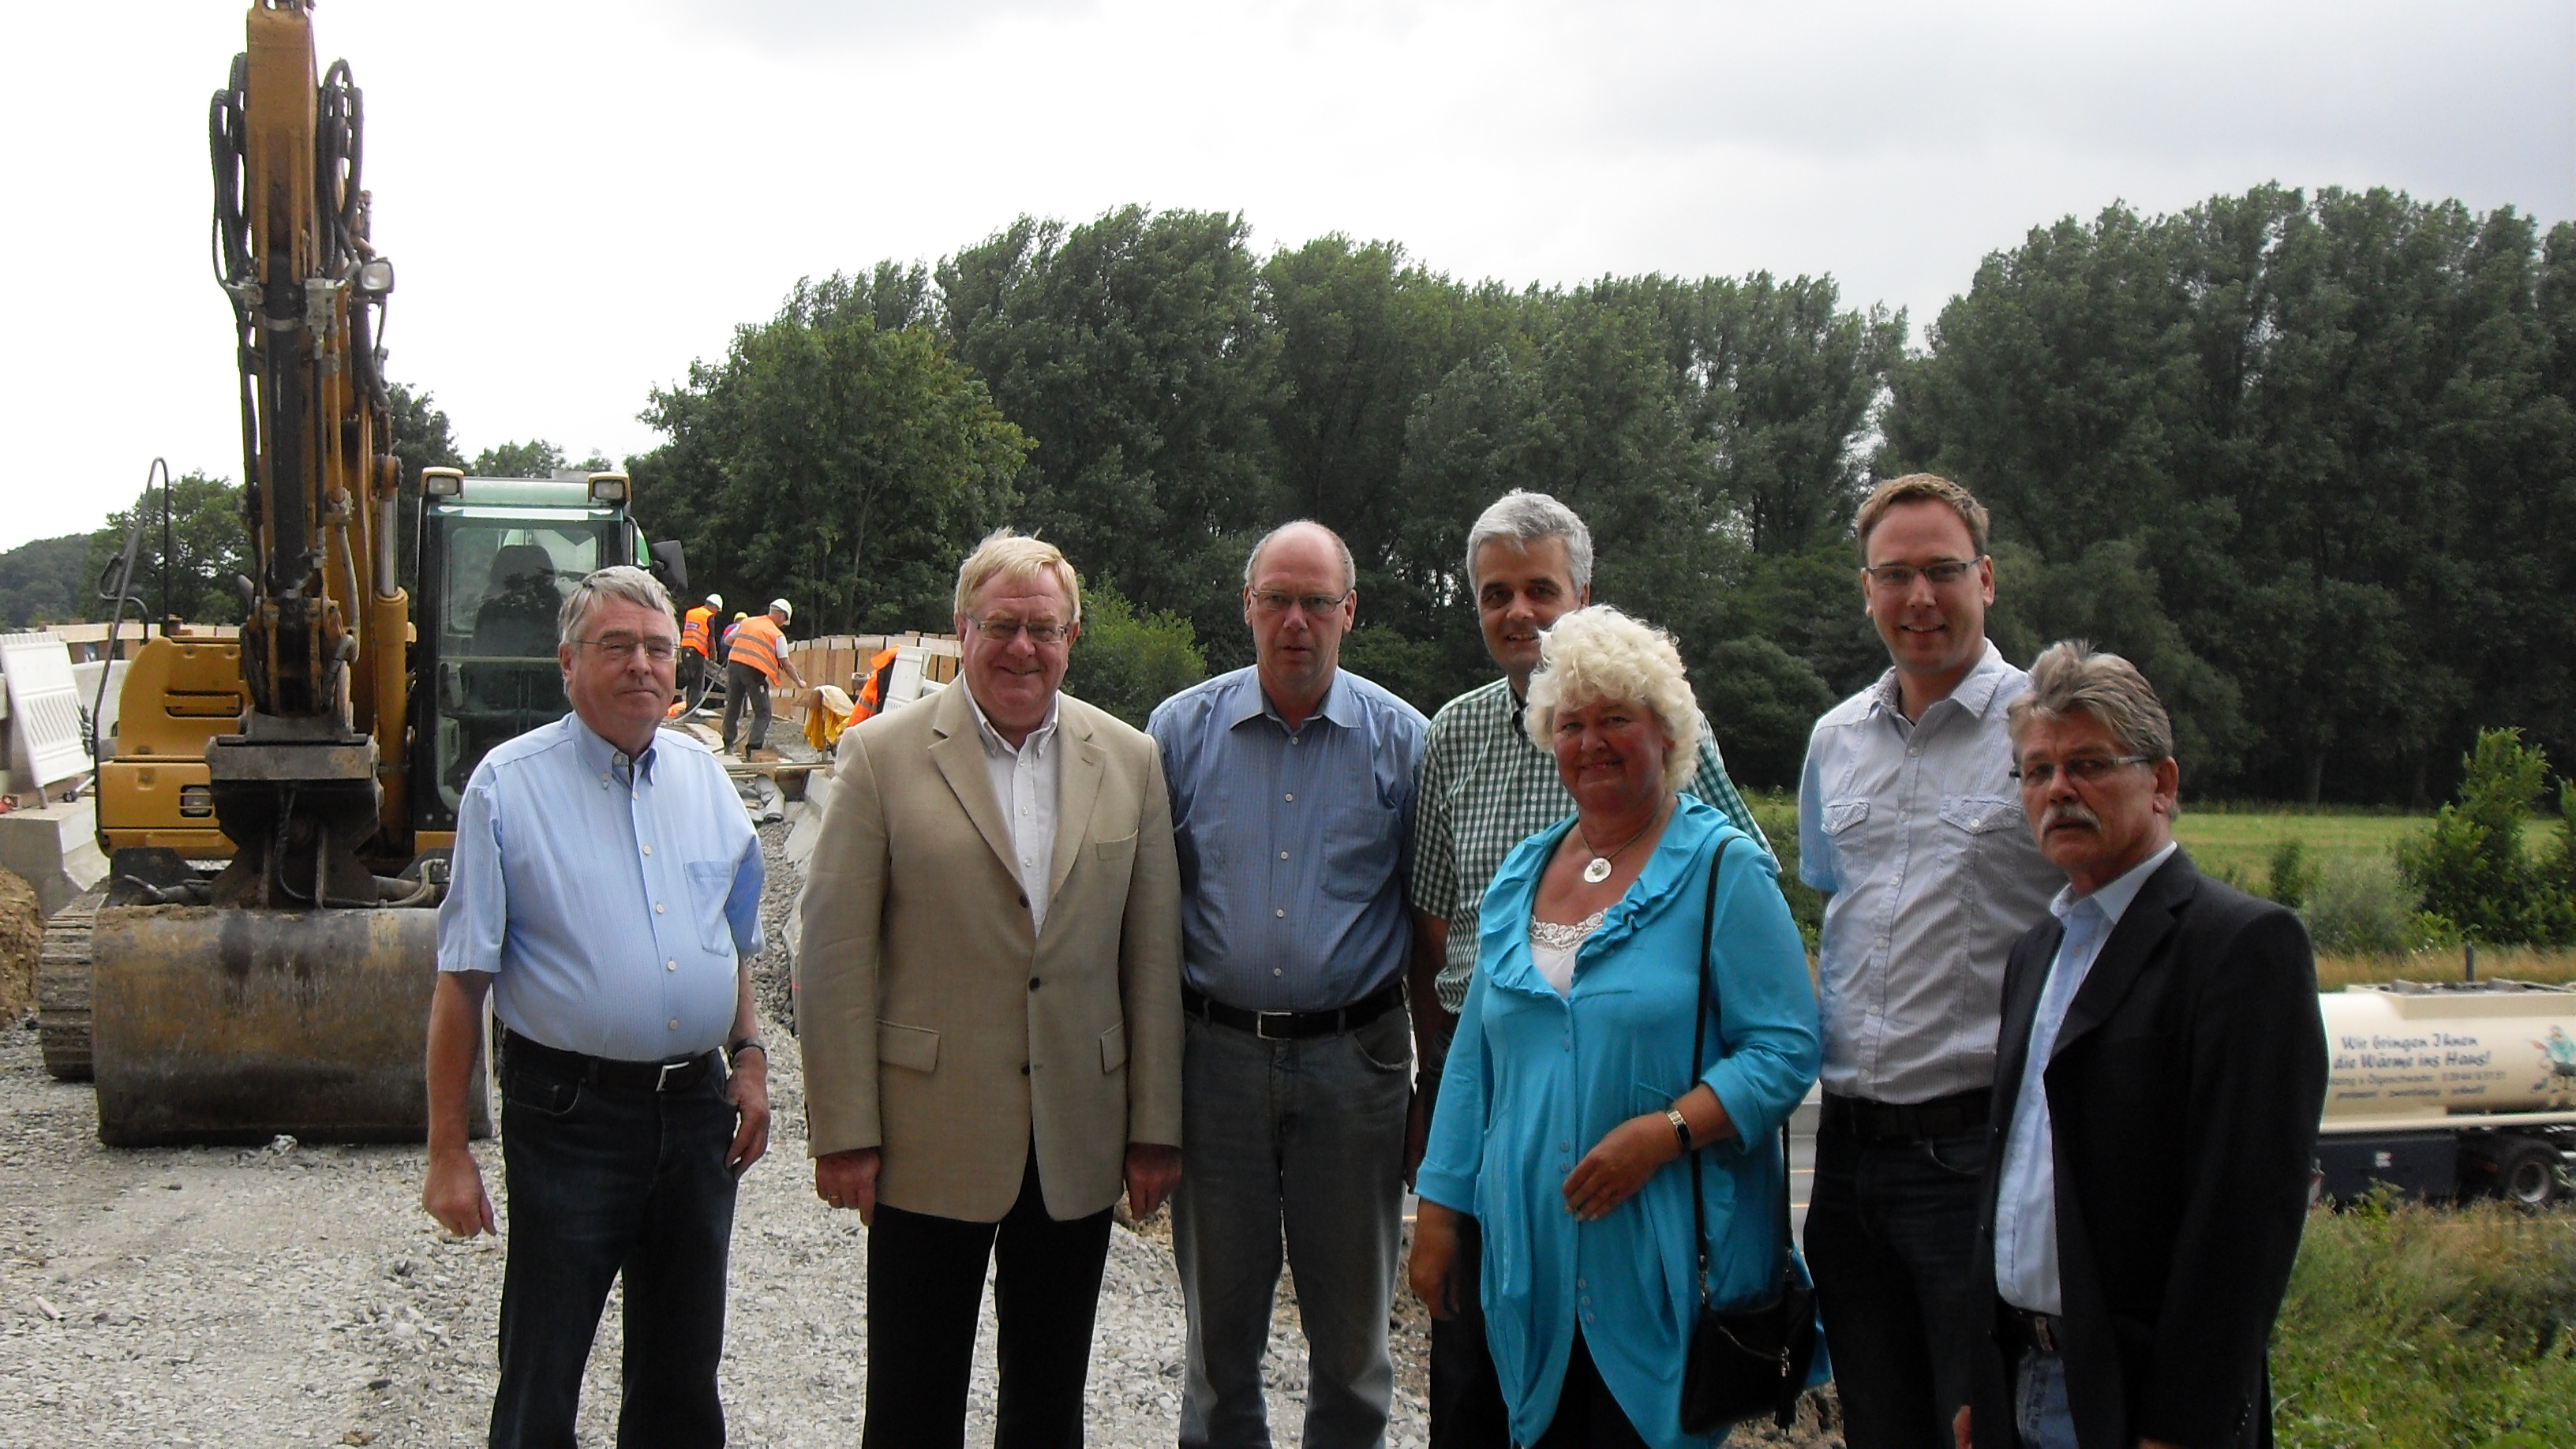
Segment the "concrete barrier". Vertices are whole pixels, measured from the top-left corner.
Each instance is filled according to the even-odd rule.
[[[21,877],[34,889],[48,918],[105,878],[109,864],[97,845],[94,802],[86,798],[75,802],[15,810],[0,815],[0,864]]]

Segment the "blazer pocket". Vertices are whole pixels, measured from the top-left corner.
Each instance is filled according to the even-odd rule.
[[[1097,857],[1107,864],[1114,866],[1131,859],[1135,853],[1137,836],[1132,833],[1122,837],[1094,842],[1094,849]]]
[[[877,1049],[879,1062],[926,1073],[934,1070],[939,1050],[939,1032],[929,1029],[902,1025],[881,1020],[878,1024]]]
[[[1099,1036],[1102,1070],[1104,1074],[1116,1072],[1125,1065],[1128,1055],[1125,1027],[1123,1021],[1113,1025]]]

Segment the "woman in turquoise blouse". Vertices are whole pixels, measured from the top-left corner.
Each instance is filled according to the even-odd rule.
[[[1703,1174],[1713,1301],[1741,1305],[1767,1297],[1777,1249],[1781,1172],[1776,1129],[1817,1078],[1818,1018],[1803,948],[1767,854],[1710,807],[1677,791],[1693,765],[1699,714],[1671,637],[1603,606],[1566,614],[1545,637],[1525,716],[1533,741],[1553,752],[1578,814],[1520,844],[1500,868],[1483,903],[1477,964],[1455,1037],[1416,1190],[1422,1202],[1408,1278],[1438,1316],[1450,1311],[1459,1215],[1482,1227],[1481,1292],[1490,1345],[1517,1443],[1537,1446],[1704,1445],[1679,1427],[1680,1386],[1689,1335],[1698,1312],[1690,1167]],[[1714,981],[1702,1071],[1691,1062],[1703,932]],[[1712,860],[1722,862],[1714,918],[1703,915]]]

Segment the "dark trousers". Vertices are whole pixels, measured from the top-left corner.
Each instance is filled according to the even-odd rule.
[[[1532,1449],[1645,1449],[1645,1444],[1623,1407],[1618,1404],[1599,1374],[1579,1329],[1573,1341],[1555,1415]]]
[[[1048,1217],[1032,1151],[1018,1199],[999,1224],[961,1221],[879,1205],[868,1233],[867,1274],[868,1373],[864,1449],[961,1446],[979,1310],[988,1261],[993,1265],[999,1374],[995,1449],[1061,1449],[1082,1444],[1085,1390],[1092,1334],[1112,1218],[1109,1210],[1065,1222]]]
[[[1429,1449],[1509,1449],[1511,1438],[1509,1417],[1491,1354],[1480,1298],[1481,1235],[1474,1218],[1462,1216],[1458,1222],[1458,1254],[1453,1275],[1459,1307],[1455,1317],[1431,1321],[1429,1357]],[[1443,1056],[1458,1020],[1445,1011],[1435,1029],[1441,1036]],[[1436,1109],[1437,1077],[1425,1081],[1435,1096]]]
[[[727,692],[720,733],[723,750],[734,749],[737,725],[741,720],[746,701],[750,709],[750,728],[742,743],[742,751],[746,760],[755,748],[765,747],[772,716],[768,678],[753,666],[737,662],[728,662],[725,667]]]
[[[571,1449],[584,1369],[611,1282],[623,1274],[623,1389],[616,1442],[621,1446],[722,1446],[726,1435],[717,1377],[723,1342],[726,1272],[736,1186],[724,1163],[737,1120],[716,1072],[692,1091],[664,1093],[583,1085],[555,1067],[504,1058],[501,1075],[508,1248],[499,1324],[500,1375],[488,1436],[492,1449]]]
[[[707,664],[705,657],[693,648],[683,647],[679,652],[675,675],[675,685],[684,699],[697,696],[703,683]]]
[[[1973,1261],[1981,1184],[1987,1156],[1987,1132],[1982,1126],[1957,1135],[1917,1141],[1864,1141],[1846,1132],[1821,1132],[1804,1242],[1832,1357],[1849,1449],[1950,1449],[1952,1416],[1968,1397],[1967,1327],[1974,1312],[1992,1296],[1992,1284],[1975,1285]]]

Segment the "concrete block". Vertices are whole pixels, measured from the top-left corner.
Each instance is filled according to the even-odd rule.
[[[97,845],[94,802],[86,798],[76,801],[0,813],[0,864],[29,882],[48,917],[106,878],[109,863]]]

